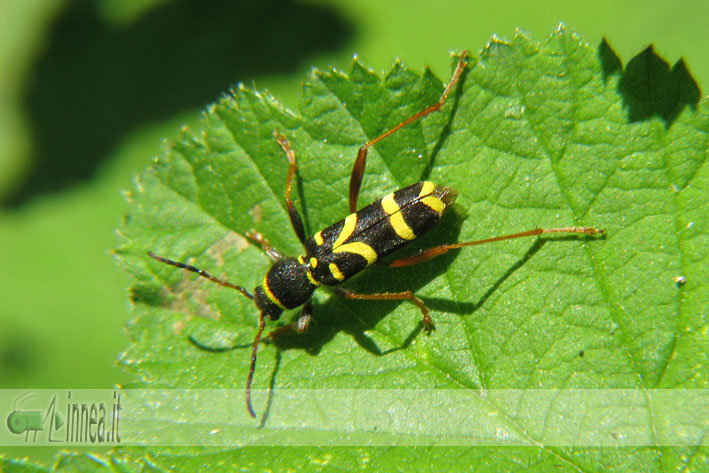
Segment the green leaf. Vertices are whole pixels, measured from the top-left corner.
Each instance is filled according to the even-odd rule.
[[[30,463],[26,460],[11,460],[0,457],[0,471],[5,472],[30,473],[37,473],[50,471],[66,473],[70,472],[127,473],[140,472],[144,473],[169,471],[165,468],[161,468],[142,458],[134,460],[129,457],[114,453],[109,455],[86,454],[66,452],[62,452],[56,456],[54,464],[51,469]],[[133,454],[138,453],[139,449],[134,449]]]
[[[519,33],[511,42],[493,39],[469,68],[442,110],[404,128],[371,149],[359,202],[368,203],[398,188],[425,178],[457,189],[458,202],[439,228],[414,243],[408,253],[445,242],[468,241],[541,227],[592,226],[606,229],[606,239],[556,238],[517,240],[456,251],[421,265],[401,269],[371,268],[350,285],[360,292],[414,290],[431,309],[437,330],[428,337],[419,330],[420,312],[410,303],[342,301],[326,292],[316,292],[313,324],[305,335],[291,334],[260,348],[254,388],[443,388],[464,389],[591,388],[707,388],[709,244],[707,237],[709,172],[706,166],[709,120],[706,102],[699,103],[699,90],[683,63],[671,68],[649,49],[624,68],[605,40],[597,50],[560,28],[541,44]],[[444,85],[431,71],[419,74],[398,63],[383,78],[356,61],[349,73],[315,71],[305,84],[299,111],[292,113],[268,95],[241,86],[205,112],[201,131],[183,130],[181,137],[138,179],[131,212],[122,231],[125,242],[118,252],[120,263],[136,280],[130,292],[136,316],[128,330],[133,342],[120,361],[148,387],[187,388],[236,388],[244,386],[258,315],[252,302],[236,293],[148,258],[148,251],[191,264],[250,289],[258,284],[270,265],[267,257],[239,235],[254,228],[283,252],[294,255],[302,251],[289,223],[283,195],[288,163],[273,136],[274,129],[286,134],[297,155],[299,180],[293,193],[310,234],[346,216],[349,175],[358,147],[438,99]],[[152,453],[165,465],[235,465],[256,470],[272,464],[313,470],[323,461],[347,470],[370,463],[383,472],[419,461],[443,469],[464,465],[483,471],[529,468],[560,471],[689,469],[706,461],[706,449],[642,447],[620,449],[540,447],[536,448],[380,449],[273,449],[266,455],[251,449]],[[244,346],[231,352],[216,354],[197,349],[187,336],[214,346]],[[264,412],[265,399],[255,401],[256,411]]]

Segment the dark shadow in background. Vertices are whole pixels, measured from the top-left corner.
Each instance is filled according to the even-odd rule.
[[[46,49],[29,75],[24,100],[36,146],[32,170],[24,183],[3,203],[7,206],[17,206],[40,194],[61,190],[75,183],[91,178],[100,164],[129,132],[149,122],[158,121],[184,110],[203,106],[218,99],[221,94],[240,80],[246,81],[257,75],[292,72],[308,56],[318,52],[340,48],[352,35],[354,27],[331,8],[282,0],[222,0],[200,1],[175,0],[151,11],[125,26],[108,24],[102,19],[93,2],[73,1],[50,28]]]
[[[598,48],[598,54],[603,71],[604,82],[611,74],[622,74],[617,88],[623,98],[624,105],[628,111],[629,122],[645,121],[657,114],[665,123],[666,128],[670,127],[685,107],[690,106],[695,111],[701,97],[701,91],[682,58],[672,66],[655,52],[652,45],[631,59],[623,70],[622,62],[604,37]]]
[[[607,82],[609,76],[616,74],[622,75],[623,69],[622,62],[605,38],[603,38],[598,48],[598,55],[601,63],[604,86]]]

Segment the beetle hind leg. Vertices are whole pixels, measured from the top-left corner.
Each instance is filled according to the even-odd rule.
[[[408,300],[418,307],[422,314],[422,320],[424,331],[429,333],[434,329],[433,321],[425,304],[409,290],[400,292],[390,292],[366,294],[357,293],[345,288],[337,287],[333,291],[338,295],[346,299],[369,300]]]
[[[605,237],[605,230],[592,227],[564,227],[560,228],[540,228],[518,233],[473,241],[441,245],[423,250],[418,253],[400,258],[381,264],[385,266],[394,267],[404,267],[422,263],[442,255],[451,250],[466,247],[520,238],[538,236],[545,234],[565,234],[587,236]]]

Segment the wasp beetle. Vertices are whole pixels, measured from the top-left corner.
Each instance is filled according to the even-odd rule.
[[[273,338],[289,330],[304,332],[311,321],[312,307],[311,297],[317,286],[335,286],[334,293],[348,299],[381,300],[410,300],[422,313],[424,330],[431,331],[432,320],[424,303],[410,291],[361,294],[339,286],[378,260],[401,248],[436,225],[448,207],[454,202],[456,194],[452,189],[426,181],[416,183],[395,191],[357,211],[357,202],[369,148],[408,124],[441,108],[467,66],[467,52],[464,51],[438,102],[422,110],[360,147],[351,174],[349,186],[349,215],[342,220],[306,238],[303,222],[290,197],[292,183],[297,169],[295,154],[285,136],[274,130],[274,135],[287,157],[289,165],[285,188],[285,200],[293,230],[305,249],[304,254],[295,258],[283,255],[258,233],[248,233],[249,239],[258,244],[274,262],[259,286],[251,293],[242,287],[217,278],[193,266],[165,258],[149,252],[151,257],[161,262],[193,272],[218,284],[236,290],[253,301],[259,311],[258,327],[252,346],[251,363],[246,384],[246,403],[249,414],[256,418],[251,402],[251,388],[259,346],[266,320],[277,320],[284,310],[303,307],[301,316],[294,322],[274,330],[268,337]],[[548,233],[603,234],[603,230],[589,227],[565,227],[533,230],[481,240],[441,245],[386,263],[389,267],[402,267],[424,262],[457,248]]]

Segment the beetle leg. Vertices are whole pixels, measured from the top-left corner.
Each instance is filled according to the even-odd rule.
[[[280,260],[286,257],[285,255],[271,245],[271,243],[260,233],[253,229],[243,235],[247,238],[247,239],[254,243],[258,245],[261,249],[271,260],[276,261]]]
[[[335,293],[347,299],[370,300],[409,300],[418,307],[422,314],[422,320],[425,332],[430,332],[433,328],[433,322],[428,309],[425,305],[422,300],[415,296],[412,291],[409,290],[401,292],[391,292],[367,294],[356,293],[348,289],[340,287],[336,287],[334,290]]]
[[[467,64],[468,51],[463,51],[455,70],[449,82],[445,88],[438,102],[418,112],[382,134],[366,143],[359,148],[353,169],[351,175],[349,187],[349,202],[350,212],[354,213],[357,209],[357,202],[360,189],[366,164],[366,159],[369,148],[385,138],[389,136],[410,123],[438,110],[443,106],[453,88],[460,78]]]
[[[304,305],[300,316],[295,321],[280,327],[270,332],[266,337],[270,340],[274,340],[283,335],[291,331],[295,331],[298,333],[302,333],[307,330],[312,320],[312,299],[309,299]]]
[[[546,229],[538,228],[531,230],[514,234],[467,242],[442,245],[423,250],[416,254],[407,256],[382,264],[391,267],[403,267],[413,265],[424,262],[446,253],[451,250],[469,246],[479,245],[494,242],[532,236],[538,236],[543,234],[562,233],[589,235],[605,235],[605,230],[588,227],[565,227],[563,228],[554,228]]]
[[[285,153],[289,163],[289,169],[287,177],[285,192],[285,198],[288,210],[289,217],[294,231],[299,240],[304,244],[306,240],[304,225],[302,220],[295,206],[290,197],[292,182],[297,170],[295,154],[285,136],[277,131],[274,131],[274,136]]]

